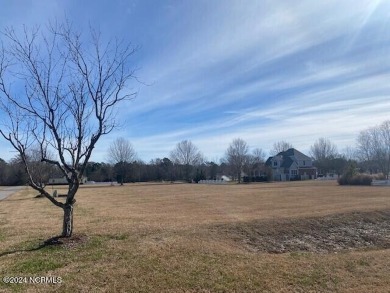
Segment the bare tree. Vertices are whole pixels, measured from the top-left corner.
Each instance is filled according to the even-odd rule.
[[[238,182],[241,183],[241,176],[244,169],[247,164],[248,164],[249,158],[248,151],[249,153],[249,148],[247,144],[244,140],[240,138],[235,138],[229,146],[226,152],[226,160],[227,162],[231,167],[234,174],[237,178]]]
[[[188,182],[191,176],[191,172],[193,167],[201,164],[204,160],[202,153],[198,149],[190,140],[183,140],[177,144],[175,148],[171,151],[170,156],[172,161],[176,164],[182,165],[184,168],[185,177]]]
[[[71,237],[73,230],[73,208],[77,191],[89,160],[98,140],[104,135],[110,133],[117,124],[114,111],[117,105],[134,97],[136,93],[128,90],[128,84],[134,78],[134,71],[130,66],[130,59],[136,49],[117,41],[103,43],[100,34],[91,29],[87,37],[76,30],[67,22],[66,24],[51,24],[44,28],[24,29],[24,33],[19,36],[13,28],[8,28],[2,33],[7,43],[0,48],[0,84],[1,108],[8,117],[4,127],[0,131],[1,135],[17,150],[20,155],[29,179],[29,185],[42,194],[56,206],[62,208],[64,213],[62,237]],[[61,172],[68,182],[67,196],[64,202],[53,197],[34,177],[28,161],[28,152],[31,146],[39,146],[41,161],[53,165]],[[48,157],[49,151],[55,154],[54,158]]]
[[[260,148],[255,148],[252,152],[253,163],[264,163],[265,161],[266,155],[264,151]]]
[[[30,148],[26,155],[26,159],[28,166],[29,171],[32,178],[35,183],[42,187],[44,187],[49,180],[51,176],[55,173],[55,166],[45,161],[41,161],[42,157],[41,156],[41,151],[39,146]],[[54,158],[53,154],[49,151],[47,151],[46,156],[48,159],[53,160]]]
[[[383,174],[387,177],[385,178],[389,179],[390,167],[390,120],[387,120],[380,125],[381,139],[383,150],[383,162],[382,160],[383,168],[382,166]]]
[[[111,162],[119,165],[119,171],[121,179],[121,185],[123,185],[125,176],[126,176],[126,170],[127,170],[126,166],[129,162],[130,163],[136,159],[136,153],[131,143],[127,140],[123,138],[118,138],[110,145],[109,150],[109,157]]]
[[[357,147],[358,153],[362,161],[370,162],[372,168],[375,164],[381,171],[386,178],[389,178],[390,168],[390,120],[387,120],[380,125],[361,131],[357,139]]]
[[[327,159],[334,158],[337,156],[337,149],[336,145],[326,138],[319,138],[311,147],[310,152],[311,156],[316,160],[319,161]]]
[[[311,146],[310,151],[311,156],[315,159],[314,164],[318,169],[318,171],[322,174],[332,173],[335,172],[339,174],[343,172],[343,163],[345,163],[345,159],[341,158],[338,154],[336,145],[332,143],[329,139],[325,138],[320,138]]]
[[[341,152],[342,156],[348,161],[356,161],[358,156],[357,150],[354,148],[350,146],[347,146],[343,148]]]
[[[291,148],[293,148],[293,145],[291,143],[284,141],[279,141],[273,144],[273,148],[270,152],[271,155],[273,156],[285,151]]]
[[[265,167],[265,159],[266,155],[264,151],[260,148],[255,148],[249,156],[248,154],[250,169],[252,178],[253,177],[260,176],[261,173],[264,173]]]

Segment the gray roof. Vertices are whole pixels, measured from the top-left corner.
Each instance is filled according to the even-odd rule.
[[[290,168],[293,163],[294,163],[294,158],[295,160],[306,161],[311,161],[312,159],[304,154],[293,148],[291,148],[287,150],[279,153],[275,156],[273,157],[269,157],[266,162],[266,165],[271,166],[271,162],[273,158],[277,156],[281,156],[283,159],[281,166],[281,167],[286,168]]]
[[[286,168],[290,168],[291,166],[294,162],[293,158],[292,160],[291,157],[284,157],[283,160],[282,165],[281,163],[281,167]]]
[[[284,157],[289,157],[294,156],[296,159],[301,160],[311,160],[311,158],[302,153],[297,150],[293,148],[291,148],[287,150],[279,153],[278,156],[280,155]]]

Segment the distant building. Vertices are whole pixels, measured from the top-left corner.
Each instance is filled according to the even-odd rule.
[[[313,166],[313,162],[311,158],[305,155],[294,148],[291,148],[286,151],[278,153],[277,156],[269,157],[265,164],[272,169],[272,176],[274,181],[285,181],[298,180],[317,179],[317,168]]]

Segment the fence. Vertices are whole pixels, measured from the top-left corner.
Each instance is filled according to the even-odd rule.
[[[227,181],[221,180],[201,180],[197,183],[202,184],[216,184],[220,185],[223,184],[227,184]]]
[[[372,183],[373,186],[390,186],[390,180],[373,180]]]

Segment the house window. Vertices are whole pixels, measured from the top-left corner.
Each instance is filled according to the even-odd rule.
[[[274,161],[273,164],[273,166],[277,166],[278,165],[277,161]]]
[[[291,175],[295,176],[298,175],[298,170],[291,170]]]
[[[305,160],[304,162],[303,160],[303,166],[307,165],[306,164]]]

